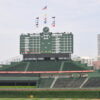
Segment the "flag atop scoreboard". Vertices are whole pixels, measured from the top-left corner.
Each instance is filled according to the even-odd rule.
[[[21,34],[20,39],[20,54],[22,54],[25,61],[26,58],[26,60],[29,59],[31,60],[35,58],[59,58],[57,59],[61,58],[64,59],[62,58],[70,59],[71,57],[72,52],[73,54],[73,35],[70,31],[70,33],[62,32],[64,33],[55,33],[49,32],[49,28],[48,27],[44,27],[43,30],[44,31],[40,33],[36,33],[30,34],[31,33],[25,34]]]

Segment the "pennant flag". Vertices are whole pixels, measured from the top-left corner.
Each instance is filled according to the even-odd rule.
[[[45,14],[44,17],[44,24],[47,24],[47,14]]]
[[[45,16],[44,20],[44,24],[48,23],[47,22],[47,18]]]
[[[53,21],[52,22],[52,27],[55,27],[55,17],[52,17]]]
[[[39,17],[36,17],[36,19],[39,19]]]
[[[55,17],[51,17],[54,19],[55,19]]]
[[[47,8],[47,6],[46,6],[41,10],[46,10]]]
[[[52,27],[55,27],[55,23],[54,24],[53,22]]]
[[[36,17],[36,26],[38,29],[39,23],[39,17]]]

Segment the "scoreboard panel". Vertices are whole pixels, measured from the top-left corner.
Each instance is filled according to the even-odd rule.
[[[49,28],[48,27],[44,27],[43,30],[43,32],[41,33],[25,34],[21,34],[20,39],[20,54],[52,54],[71,53],[69,54],[73,53],[73,34],[71,33],[64,33],[66,32],[60,33],[55,33],[49,32]]]

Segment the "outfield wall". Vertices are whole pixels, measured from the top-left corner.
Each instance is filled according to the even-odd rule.
[[[100,90],[98,91],[94,90],[96,91],[87,90],[89,91],[84,90],[84,91],[79,90],[77,91],[70,90],[70,91],[65,90],[67,91],[0,91],[0,98],[6,98],[4,97],[9,98],[30,98],[30,96],[33,98],[100,98]]]

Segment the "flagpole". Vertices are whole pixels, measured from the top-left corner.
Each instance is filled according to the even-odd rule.
[[[46,27],[48,23],[48,16],[47,18],[48,14],[47,16],[48,5],[48,1],[46,0],[45,0],[45,5],[42,10],[43,10],[43,26]]]

